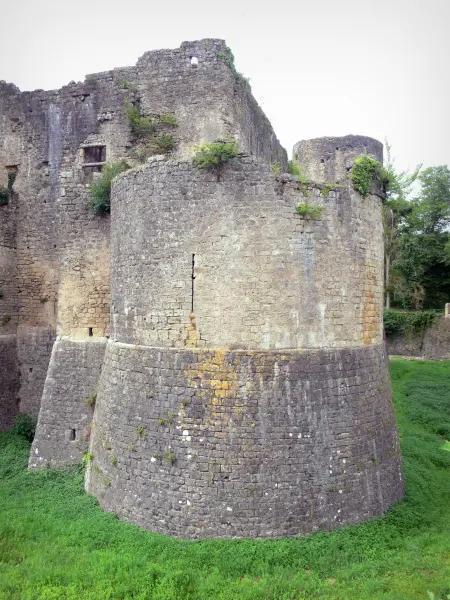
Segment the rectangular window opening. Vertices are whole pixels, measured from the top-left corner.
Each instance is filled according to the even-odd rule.
[[[89,337],[92,337],[93,335],[93,328],[91,327],[88,328],[88,333]]]
[[[90,164],[95,164],[102,163],[106,162],[106,145],[97,145],[95,146],[83,146],[83,162],[85,165]]]
[[[68,433],[68,437],[69,441],[75,441],[76,439],[76,430],[74,429],[70,429]]]

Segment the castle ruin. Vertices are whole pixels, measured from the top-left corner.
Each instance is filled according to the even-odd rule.
[[[296,535],[378,516],[403,495],[402,471],[382,326],[383,257],[381,190],[375,185],[365,198],[353,189],[348,176],[355,158],[363,153],[382,161],[382,144],[368,137],[354,136],[301,141],[294,148],[294,159],[306,169],[307,183],[287,173],[287,156],[245,81],[233,68],[224,41],[210,39],[183,43],[179,49],[148,52],[132,67],[96,74],[56,91],[20,92],[16,87],[0,82],[0,184],[6,188],[11,172],[15,181],[8,202],[0,206],[0,427],[10,426],[17,410],[40,415],[28,466],[63,465],[87,457],[86,489],[97,496],[101,506],[145,527],[186,538]],[[144,115],[174,114],[172,152],[158,153],[113,180],[110,215],[97,215],[88,209],[89,184],[107,163],[124,159],[136,164],[137,141],[124,108],[131,103]],[[197,168],[192,161],[196,145],[219,140],[237,140],[241,154],[224,166],[220,174]],[[317,219],[300,214],[296,208],[302,203],[321,207]]]

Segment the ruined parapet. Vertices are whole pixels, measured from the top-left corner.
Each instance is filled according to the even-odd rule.
[[[335,183],[346,184],[354,161],[360,155],[365,154],[381,162],[383,161],[383,145],[377,140],[364,136],[349,135],[342,137],[326,137],[300,141],[294,146],[293,157],[305,169],[307,178],[315,182],[329,184]]]
[[[111,253],[111,338],[108,342],[96,405],[90,449],[93,460],[87,472],[86,489],[97,496],[102,506],[133,522],[182,537],[278,536],[304,533],[364,519],[381,513],[403,495],[401,462],[390,391],[387,359],[381,333],[382,243],[381,200],[374,196],[363,197],[347,188],[303,184],[291,176],[274,177],[264,163],[243,156],[224,168],[220,178],[196,169],[189,162],[157,160],[120,176],[113,187]],[[320,207],[313,218],[297,211],[299,204]]]

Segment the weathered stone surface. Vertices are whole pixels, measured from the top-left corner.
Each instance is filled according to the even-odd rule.
[[[342,347],[382,342],[383,251],[382,247],[381,200],[373,195],[364,198],[346,186],[328,190],[316,185],[303,186],[294,178],[287,182],[277,179],[263,162],[244,157],[224,169],[219,182],[215,174],[206,173],[183,161],[157,161],[119,176],[113,187],[111,241],[113,278],[111,284],[112,339],[130,343],[160,346],[185,347],[195,322],[196,344],[202,346],[270,349],[280,348]],[[306,201],[324,208],[323,216],[317,220],[303,218],[296,211],[298,204]],[[192,263],[194,259],[194,290],[192,286]]]
[[[0,428],[4,429],[12,426],[17,409],[18,402],[19,382],[19,370],[17,360],[17,342],[16,335],[1,335],[0,338],[0,402]]]
[[[152,348],[109,342],[107,349],[93,426],[92,458],[86,488],[97,496],[103,507],[151,529],[184,537],[275,536],[300,534],[357,521],[379,514],[403,496],[402,468],[391,400],[387,359],[383,345],[319,351],[244,351]]]
[[[381,162],[383,161],[383,146],[378,140],[365,136],[348,135],[343,137],[326,137],[300,141],[294,147],[294,157],[305,169],[307,177],[319,183],[340,183],[347,182],[354,159],[363,154],[368,155]]]
[[[88,399],[96,394],[105,350],[106,339],[97,337],[89,341],[75,341],[59,338],[54,343],[43,393],[37,428],[37,434],[32,445],[29,463],[30,468],[42,467],[47,465],[58,466],[80,460],[89,442],[90,428],[94,406]]]

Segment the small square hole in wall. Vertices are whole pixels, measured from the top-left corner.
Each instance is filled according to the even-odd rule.
[[[93,335],[93,328],[91,327],[88,328],[88,333],[89,337],[92,337]]]
[[[83,153],[83,161],[86,165],[86,163],[102,163],[106,161],[106,146],[102,145],[96,146],[88,146],[83,148],[84,152]]]

